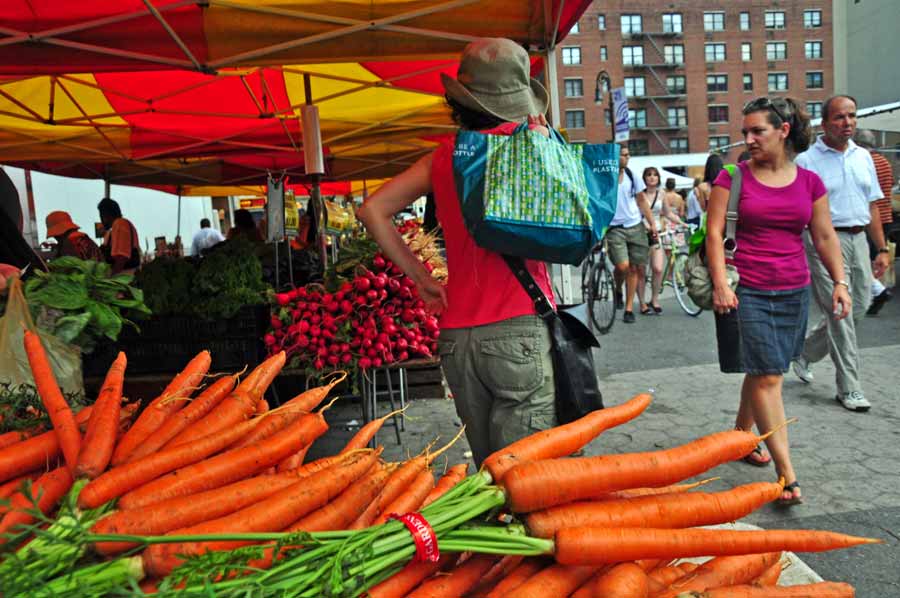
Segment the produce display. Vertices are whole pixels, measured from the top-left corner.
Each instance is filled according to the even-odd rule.
[[[805,596],[853,597],[853,587],[836,582],[777,588],[783,551],[825,551],[881,541],[830,532],[801,530],[741,531],[698,528],[738,519],[781,495],[783,483],[755,483],[720,492],[705,492],[683,481],[748,454],[762,438],[738,429],[707,435],[681,446],[645,453],[571,457],[600,434],[637,418],[652,402],[647,394],[513,443],[488,457],[481,471],[468,476],[465,463],[452,467],[436,482],[432,467],[443,450],[426,450],[399,463],[383,463],[380,449],[364,449],[388,415],[361,428],[338,454],[304,463],[309,446],[328,431],[326,399],[342,373],[272,409],[262,397],[287,361],[279,351],[246,376],[209,376],[210,353],[200,352],[137,417],[122,395],[128,359],[121,353],[110,367],[96,403],[73,414],[58,390],[40,342],[26,332],[25,347],[51,429],[0,447],[0,496],[5,497],[0,522],[0,592],[6,596],[92,597],[96,596],[353,597],[648,597]],[[683,557],[714,556],[701,566],[676,562]]]
[[[425,311],[423,302],[418,296],[414,282],[380,252],[374,241],[366,237],[353,239],[341,249],[341,259],[326,272],[324,285],[312,284],[274,295],[272,329],[264,339],[270,355],[284,350],[291,367],[302,369],[313,375],[338,367],[349,370],[366,369],[418,357],[431,357],[436,351],[439,328],[437,319]],[[400,232],[413,251],[439,280],[446,279],[446,267],[434,243],[434,234],[425,233],[415,222],[401,226]]]

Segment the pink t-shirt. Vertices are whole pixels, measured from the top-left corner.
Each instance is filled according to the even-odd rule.
[[[751,172],[747,162],[740,162],[739,166],[742,174],[741,189],[736,236],[737,248],[733,262],[740,276],[740,285],[763,290],[787,290],[800,288],[810,284],[810,275],[801,235],[811,220],[813,203],[828,192],[818,174],[798,166],[796,180],[784,187],[770,187],[758,181]],[[732,176],[723,168],[713,184],[730,190]]]
[[[449,275],[447,287],[448,307],[440,317],[440,327],[445,328],[460,328],[484,325],[515,317],[536,313],[533,303],[500,254],[478,247],[466,229],[453,176],[452,155],[455,139],[451,137],[435,150],[432,165],[432,185],[435,198],[436,213],[444,234]],[[526,259],[527,268],[547,297],[553,300],[550,280],[545,263]],[[511,134],[517,125],[508,123],[484,132],[495,134]]]

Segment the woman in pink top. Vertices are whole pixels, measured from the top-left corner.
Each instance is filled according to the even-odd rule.
[[[454,179],[452,160],[455,140],[451,138],[441,143],[437,149],[380,188],[356,213],[387,256],[415,281],[420,296],[432,312],[440,312],[441,338],[438,345],[442,365],[477,466],[494,451],[533,432],[555,426],[554,383],[549,332],[530,299],[501,256],[476,246],[464,224]],[[548,95],[541,84],[530,77],[530,61],[526,50],[508,39],[479,39],[465,47],[456,79],[442,75],[447,101],[457,124],[466,129],[505,135],[511,134],[519,123],[528,121],[531,127],[548,136],[543,115],[547,108]],[[443,231],[447,251],[448,283],[446,288],[434,280],[402,240],[392,223],[392,216],[423,195],[434,192],[437,216]],[[528,260],[527,267],[547,297],[553,301],[549,276],[545,264]]]
[[[724,169],[715,180],[709,202],[706,247],[710,274],[714,284],[713,303],[719,330],[735,320],[739,338],[735,340],[738,367],[731,371],[743,371],[745,375],[735,427],[749,431],[755,423],[761,435],[778,428],[766,441],[778,474],[787,482],[779,502],[786,506],[802,502],[800,487],[791,462],[782,396],[783,373],[802,348],[808,315],[810,278],[801,235],[808,226],[818,252],[834,281],[833,308],[836,319],[848,316],[851,301],[843,274],[843,264],[838,241],[832,226],[825,186],[816,174],[797,166],[792,159],[810,144],[809,118],[792,99],[762,97],[748,103],[743,110],[743,134],[752,158],[738,164],[742,175],[734,263],[741,280],[735,293],[727,284],[723,243],[731,175]],[[759,447],[746,459],[752,464],[765,465],[769,460]]]

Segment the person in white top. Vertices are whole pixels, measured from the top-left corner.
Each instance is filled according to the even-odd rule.
[[[838,234],[844,259],[845,278],[835,284],[846,284],[850,288],[854,307],[852,318],[836,319],[830,317],[833,283],[812,244],[809,234],[805,232],[805,245],[812,278],[812,293],[824,316],[807,336],[802,354],[791,366],[801,381],[808,383],[814,379],[808,365],[830,355],[835,366],[837,391],[836,400],[849,410],[863,412],[872,406],[863,394],[860,379],[860,362],[854,320],[864,314],[871,299],[870,290],[873,273],[878,278],[889,265],[888,253],[875,201],[883,197],[870,153],[852,141],[856,126],[856,100],[850,96],[840,95],[828,99],[823,106],[822,125],[824,132],[808,150],[797,157],[796,164],[818,173],[827,188],[833,225]],[[870,262],[869,249],[864,233],[867,229],[878,252],[874,262]]]
[[[193,237],[191,249],[191,255],[195,256],[199,256],[203,250],[207,249],[221,242],[225,241],[225,237],[217,230],[211,228],[211,224],[209,219],[203,218],[200,223],[201,228]]]
[[[664,219],[676,224],[682,224],[681,220],[670,208],[668,197],[669,193],[674,193],[675,181],[671,178],[667,180],[665,189],[660,188],[660,175],[658,170],[651,166],[644,169],[642,178],[647,188],[642,192],[645,201],[648,205],[657,231],[663,230],[665,226]],[[650,236],[650,223],[645,220],[645,226],[647,230],[649,247],[649,262],[652,272],[652,278],[651,285],[652,293],[649,305],[645,302],[646,270],[640,269],[637,287],[637,294],[640,306],[640,313],[644,315],[661,314],[662,309],[659,303],[659,297],[665,260],[658,236]]]
[[[616,307],[624,307],[623,319],[624,323],[634,323],[633,303],[640,273],[647,261],[649,248],[647,230],[641,221],[646,218],[652,237],[657,235],[655,222],[643,192],[645,188],[643,181],[635,176],[627,167],[630,154],[628,148],[623,146],[620,150],[620,162],[617,207],[606,235],[609,256],[615,267],[614,275],[616,284]],[[625,282],[625,296],[623,302],[621,290]]]

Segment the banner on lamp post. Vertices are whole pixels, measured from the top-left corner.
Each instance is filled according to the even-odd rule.
[[[611,89],[613,109],[614,135],[615,142],[622,142],[629,140],[629,124],[628,101],[624,87]]]

